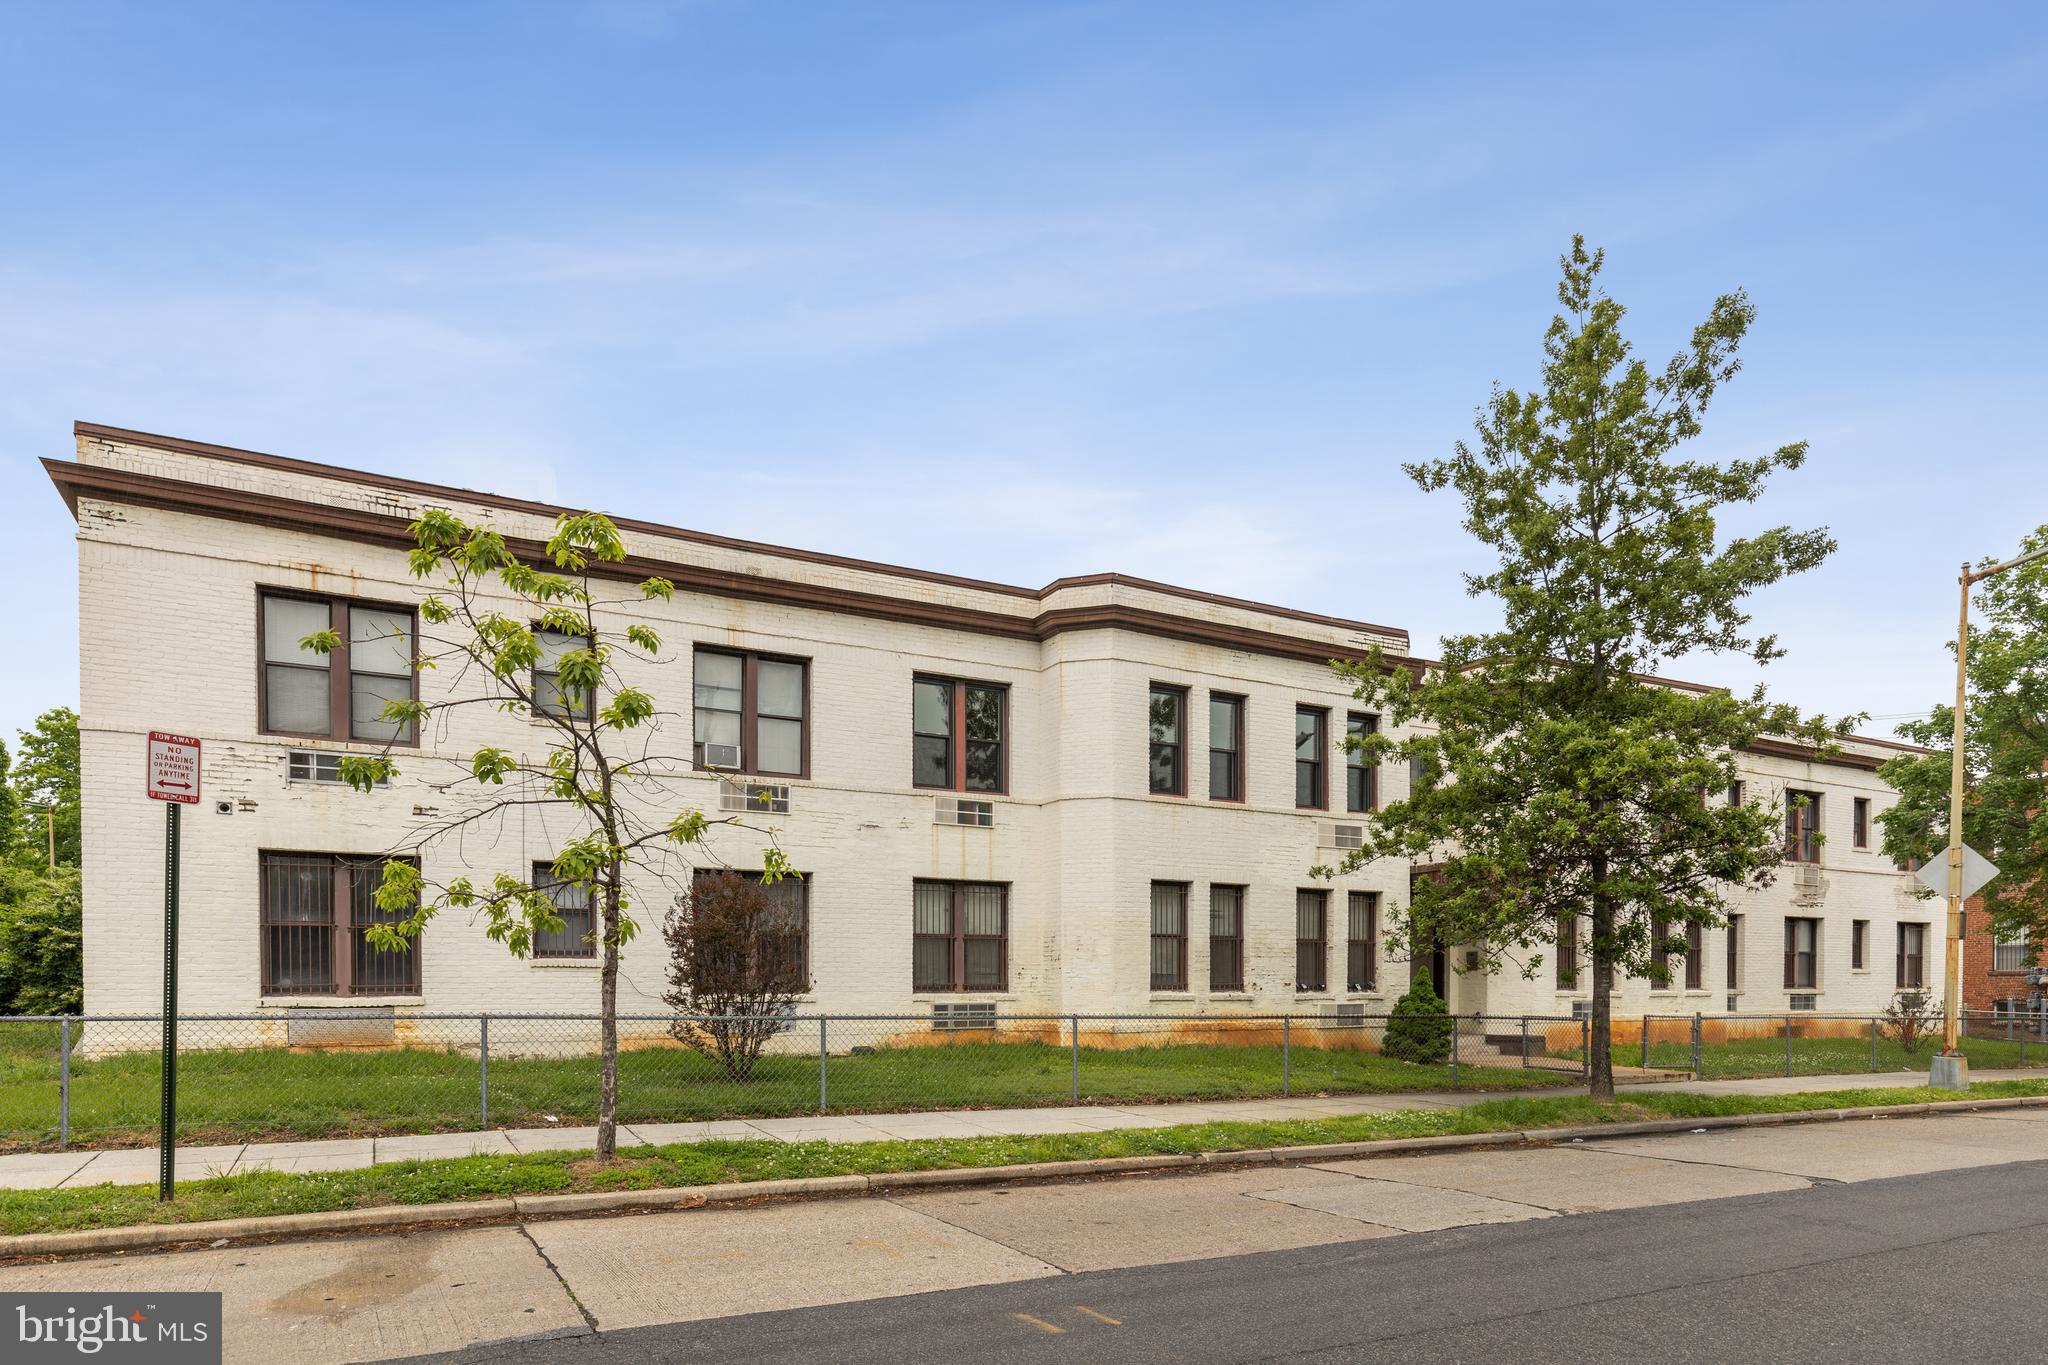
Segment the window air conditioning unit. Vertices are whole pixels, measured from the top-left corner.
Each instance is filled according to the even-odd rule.
[[[1318,846],[1344,851],[1357,850],[1363,846],[1365,833],[1363,824],[1326,821],[1318,821]]]
[[[935,801],[934,824],[986,828],[993,827],[993,802],[947,797],[937,797]]]
[[[1788,999],[1788,1008],[1793,1011],[1813,1011],[1817,1009],[1818,1001],[1818,994],[1806,993],[1790,995]]]
[[[704,743],[699,746],[699,768],[714,770],[737,771],[742,765],[741,748],[736,744]]]
[[[991,1002],[935,1003],[932,1008],[932,1027],[938,1031],[947,1031],[994,1028],[997,1021],[995,1003]]]
[[[1792,894],[1795,904],[1805,907],[1819,905],[1825,896],[1826,883],[1822,868],[1816,864],[1802,863],[1794,865],[1792,879]]]
[[[788,814],[791,808],[790,787],[786,784],[753,782],[737,783],[727,781],[721,783],[720,806],[722,812],[744,814]]]

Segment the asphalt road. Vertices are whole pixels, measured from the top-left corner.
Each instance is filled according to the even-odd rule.
[[[1044,1362],[1287,1361],[1512,1362],[1899,1361],[2017,1360],[2037,1355],[2048,1332],[2048,1162],[2024,1162],[1713,1201],[1485,1226],[1220,1259],[1088,1273],[823,1307],[486,1346],[431,1359],[511,1365],[666,1365],[670,1362],[785,1362],[800,1365]]]

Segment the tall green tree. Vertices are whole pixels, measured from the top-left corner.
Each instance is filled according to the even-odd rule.
[[[1802,465],[1804,444],[1725,463],[1680,458],[1718,389],[1733,376],[1754,309],[1742,292],[1719,297],[1684,349],[1658,371],[1633,356],[1620,328],[1625,310],[1598,287],[1603,257],[1576,238],[1561,262],[1560,309],[1543,338],[1542,385],[1528,393],[1497,387],[1476,418],[1476,447],[1460,441],[1451,457],[1405,467],[1424,491],[1452,490],[1464,503],[1464,526],[1496,560],[1491,571],[1467,576],[1468,591],[1499,606],[1497,628],[1445,639],[1442,662],[1415,673],[1376,656],[1346,668],[1360,700],[1386,716],[1380,733],[1346,741],[1375,764],[1402,758],[1431,777],[1366,819],[1367,837],[1345,868],[1389,856],[1440,865],[1417,883],[1395,941],[1469,944],[1487,972],[1518,958],[1533,977],[1561,926],[1590,921],[1592,1090],[1612,1096],[1609,1025],[1616,974],[1659,975],[1664,954],[1684,954],[1687,926],[1721,923],[1729,890],[1768,883],[1782,854],[1781,813],[1763,804],[1726,805],[1736,752],[1767,733],[1826,746],[1833,732],[1756,691],[1746,696],[1672,688],[1645,676],[1694,651],[1736,653],[1764,663],[1782,654],[1773,637],[1751,635],[1745,602],[1754,591],[1819,564],[1834,546],[1825,530],[1776,529],[1724,540],[1716,520],[1725,507],[1757,501],[1773,475]]]
[[[2024,934],[2031,943],[2048,942],[2048,559],[2021,566],[1984,580],[1973,601],[1966,687],[1964,840],[1999,864],[2001,874],[1983,892],[1994,932],[2008,939]],[[1899,756],[1880,771],[1900,794],[1898,802],[1880,815],[1886,851],[1899,860],[1937,861],[1944,856],[1948,834],[1954,714],[1952,705],[1935,706],[1928,718],[1898,727],[1901,737],[1937,751],[1928,756]],[[2019,555],[2048,548],[2048,525],[2025,537]]]
[[[78,714],[68,707],[55,707],[39,715],[29,729],[19,732],[18,752],[8,783],[19,810],[20,843],[26,848],[33,841],[36,857],[47,860],[48,822],[54,821],[56,863],[77,867],[81,861],[81,774]]]
[[[438,802],[450,812],[432,817],[385,864],[374,900],[387,917],[364,935],[382,951],[403,951],[442,909],[462,911],[518,958],[529,955],[539,934],[567,932],[559,898],[568,890],[598,912],[591,933],[599,963],[600,1062],[596,1156],[615,1156],[620,948],[638,932],[634,897],[688,886],[687,850],[703,846],[714,826],[744,824],[740,816],[709,817],[686,803],[676,783],[693,772],[688,717],[662,713],[644,683],[663,658],[661,637],[639,610],[674,593],[669,581],[653,577],[616,592],[626,551],[613,522],[598,513],[563,514],[542,552],[544,568],[514,553],[499,532],[433,508],[412,522],[411,572],[434,585],[419,602],[417,641],[393,625],[349,645],[411,658],[424,673],[448,672],[446,684],[420,690],[431,698],[387,701],[379,713],[396,741],[418,735],[462,733],[467,715],[499,710],[532,722],[532,743],[466,746],[452,772],[435,773]],[[485,884],[463,875],[441,882],[412,854],[528,813],[548,815],[550,827],[566,830],[543,875],[498,874]],[[344,780],[365,793],[399,773],[398,751],[388,744],[379,753],[343,759]],[[772,833],[764,830],[763,881],[772,883],[790,872]],[[332,629],[305,636],[300,647],[324,655],[342,644]]]

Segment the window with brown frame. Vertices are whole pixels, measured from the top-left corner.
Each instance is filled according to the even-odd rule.
[[[1187,688],[1155,683],[1150,686],[1148,704],[1148,787],[1153,794],[1185,795],[1185,729]]]
[[[1740,989],[1740,952],[1743,915],[1729,915],[1725,940],[1726,961],[1725,966],[1725,983],[1727,991],[1734,992]]]
[[[1561,913],[1556,917],[1555,940],[1555,987],[1560,990],[1577,989],[1579,972],[1579,918],[1576,914]]]
[[[1353,891],[1347,894],[1347,991],[1368,992],[1376,989],[1378,893],[1369,891]]]
[[[262,993],[266,996],[322,996],[419,995],[419,938],[397,952],[378,948],[366,938],[369,927],[405,919],[405,913],[381,910],[374,901],[387,862],[382,856],[284,852],[259,853]]]
[[[1377,810],[1377,767],[1366,762],[1364,754],[1347,744],[1346,765],[1346,811],[1356,813]],[[1370,714],[1349,713],[1347,717],[1347,740],[1357,740],[1377,732],[1378,717]]]
[[[1785,828],[1785,859],[1790,862],[1815,863],[1819,861],[1821,798],[1818,792],[1790,790],[1786,792]]]
[[[1006,791],[1007,688],[1000,685],[920,675],[913,678],[912,697],[913,785],[923,788],[999,793]]]
[[[1154,991],[1177,992],[1187,990],[1187,936],[1188,883],[1152,882],[1151,887],[1150,925],[1150,988]]]
[[[778,962],[788,976],[791,989],[801,992],[808,991],[810,984],[808,953],[808,910],[812,876],[792,871],[762,886],[768,913],[761,939],[761,954],[772,964]],[[700,868],[693,871],[693,882],[709,877],[725,874],[723,869]],[[733,874],[758,884],[763,883],[764,873],[757,871],[739,871]]]
[[[1653,989],[1668,989],[1672,986],[1668,958],[1669,924],[1661,919],[1653,919],[1650,930],[1652,942],[1650,958],[1652,968],[1650,978]]]
[[[913,888],[913,988],[918,991],[943,992],[1001,991],[1007,987],[1007,886],[999,883],[917,880]]]
[[[1244,770],[1244,716],[1245,700],[1242,696],[1212,692],[1209,699],[1209,793],[1212,800],[1241,801],[1245,799]]]
[[[1819,921],[1812,918],[1788,917],[1785,921],[1785,945],[1784,986],[1792,990],[1815,990],[1818,984],[1817,965],[1819,934]]]
[[[384,719],[386,703],[418,699],[413,609],[341,598],[313,597],[265,591],[259,595],[259,729],[261,733],[410,744],[417,742],[413,721]],[[324,655],[300,645],[308,635],[333,630],[337,646]]]
[[[1296,716],[1295,764],[1296,768],[1296,802],[1298,809],[1327,809],[1327,711],[1321,708],[1298,706]]]
[[[534,935],[532,953],[535,958],[570,959],[594,959],[596,955],[596,927],[589,887],[583,883],[556,879],[550,861],[533,863],[531,885],[549,898],[563,924],[562,931],[544,931]]]
[[[693,657],[694,757],[701,765],[706,744],[733,745],[741,751],[739,771],[753,775],[808,776],[808,664],[805,660],[698,647]]]
[[[1738,807],[1744,804],[1746,787],[1744,781],[1736,780],[1731,782],[1727,790],[1726,804],[1731,807]]]
[[[589,638],[537,627],[533,633],[540,653],[533,668],[530,685],[536,714],[591,720],[595,715],[595,691],[578,691],[573,698],[565,691],[559,675],[559,667],[564,654],[589,648]]]
[[[1211,886],[1209,938],[1209,986],[1212,991],[1238,991],[1244,988],[1243,961],[1243,922],[1244,890],[1242,886]]]
[[[1868,966],[1868,942],[1869,920],[1860,919],[1852,921],[1851,948],[1851,969],[1862,970]]]
[[[1703,990],[1703,927],[1695,922],[1688,925],[1686,930],[1687,948],[1684,974],[1686,990]]]
[[[1328,892],[1324,890],[1298,889],[1297,894],[1297,938],[1296,991],[1301,992],[1319,992],[1327,990],[1328,910]]]
[[[1870,799],[1861,797],[1853,798],[1852,809],[1852,843],[1856,849],[1868,849],[1870,845]]]
[[[1900,923],[1897,928],[1896,986],[1900,989],[1922,989],[1925,984],[1925,954],[1927,925],[1923,923]]]

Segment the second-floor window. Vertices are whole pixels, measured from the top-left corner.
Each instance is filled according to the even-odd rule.
[[[413,609],[334,598],[315,598],[265,592],[259,602],[259,645],[262,671],[259,693],[259,730],[264,733],[410,744],[416,741],[411,720],[388,720],[383,715],[387,703],[417,698]],[[333,630],[338,645],[324,655],[300,645],[307,636]]]
[[[531,692],[537,714],[590,719],[595,715],[595,693],[590,691],[578,691],[573,698],[565,692],[559,674],[560,662],[565,654],[588,647],[588,638],[545,629],[536,629],[534,633],[539,652],[531,678]]]
[[[1365,755],[1347,746],[1346,765],[1346,812],[1367,812],[1377,809],[1377,775],[1375,767],[1366,761]],[[1377,717],[1369,714],[1352,713],[1347,716],[1347,739],[1361,739],[1377,730]]]
[[[1867,849],[1870,845],[1870,802],[1868,798],[1853,798],[1852,813],[1852,843],[1856,849]]]
[[[1211,692],[1209,703],[1209,784],[1211,800],[1242,801],[1245,797],[1244,774],[1244,697]]]
[[[1785,859],[1792,862],[1814,863],[1819,862],[1821,798],[1819,792],[1788,790],[1786,794]]]
[[[1006,789],[1006,756],[1005,745],[1007,689],[996,685],[922,676],[913,679],[912,715],[913,783],[918,787],[1000,793]]]
[[[1327,713],[1322,708],[1297,707],[1296,724],[1296,803],[1298,808],[1323,809],[1327,808],[1326,773],[1327,742],[1326,737]]]
[[[1148,711],[1148,738],[1149,790],[1154,794],[1185,795],[1185,718],[1187,689],[1161,684],[1153,684],[1149,692]]]
[[[808,769],[807,710],[807,664],[803,661],[762,655],[700,648],[694,652],[694,736],[696,761],[708,765],[706,745],[729,746],[738,751],[738,770],[750,774],[804,776]]]

